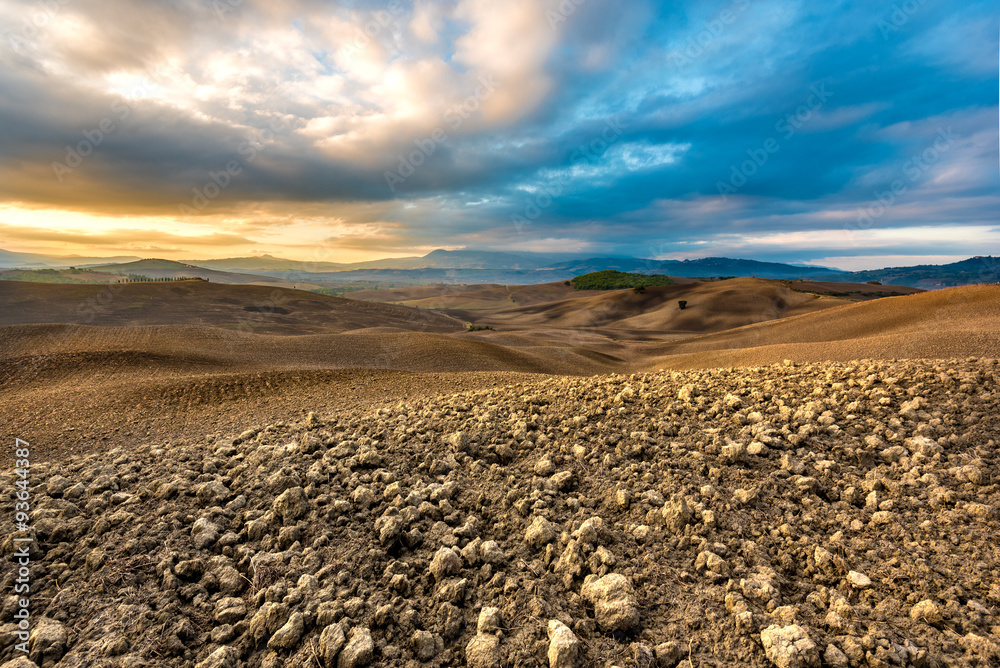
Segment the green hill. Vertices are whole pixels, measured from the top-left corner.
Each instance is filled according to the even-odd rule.
[[[605,290],[655,286],[674,285],[674,281],[666,275],[652,274],[629,273],[612,270],[605,270],[581,275],[574,278],[571,282],[575,290]]]
[[[185,263],[155,258],[151,258],[129,263],[94,266],[89,269],[126,276],[138,275],[153,279],[199,278],[217,283],[236,284],[260,282],[261,283],[283,283],[280,279],[266,276],[220,271],[208,269]]]
[[[85,283],[94,282],[94,280],[87,280],[71,275],[66,271],[47,268],[48,269],[25,270],[8,270],[0,271],[0,280],[6,280],[28,282],[59,283]],[[100,274],[106,283],[119,277],[108,274]],[[90,276],[97,276],[98,272],[92,272]]]

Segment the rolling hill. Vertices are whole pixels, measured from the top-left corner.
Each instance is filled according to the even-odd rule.
[[[99,272],[88,269],[58,269],[46,268],[44,269],[12,269],[0,270],[0,280],[6,280],[30,282],[61,283],[105,283],[116,282],[120,280],[119,276],[103,272]]]
[[[257,275],[215,270],[175,261],[159,259],[144,259],[134,262],[91,266],[91,270],[126,276],[132,274],[155,278],[202,278],[212,282],[224,284],[261,284],[291,286],[292,282],[265,275]],[[301,282],[298,284],[307,289],[317,287],[314,283]]]
[[[765,278],[791,279],[830,275],[830,270],[747,260],[732,260],[725,258],[710,258],[686,261],[661,261],[632,258],[592,258],[554,263],[536,267],[526,264],[511,266],[499,260],[499,266],[477,266],[484,263],[476,261],[453,263],[461,266],[428,266],[401,268],[396,260],[379,261],[380,267],[347,268],[333,272],[322,272],[307,275],[310,280],[334,283],[382,283],[425,284],[429,283],[468,284],[496,283],[514,285],[537,284],[568,280],[582,274],[608,270],[687,277],[755,276]],[[305,275],[297,272],[273,272],[272,275],[291,280]],[[425,260],[421,258],[411,264],[421,264]]]
[[[499,328],[593,329],[640,330],[651,333],[664,333],[717,331],[798,313],[826,308],[844,302],[835,298],[818,298],[812,294],[796,292],[777,282],[750,278],[725,281],[649,287],[643,294],[630,289],[601,292],[597,294],[584,291],[583,296],[552,302],[505,308],[473,319],[476,324],[487,324]],[[683,312],[677,304],[682,299],[689,303]]]
[[[423,256],[395,258],[353,263],[297,262],[266,256],[255,258],[234,258],[226,260],[190,261],[193,265],[228,271],[247,271],[292,280],[307,280],[337,283],[367,282],[424,284],[428,283],[471,284],[497,283],[508,284],[536,284],[566,280],[582,274],[608,270],[645,273],[657,273],[686,277],[751,276],[766,278],[803,278],[831,274],[830,268],[801,266],[769,262],[724,258],[705,258],[694,260],[656,260],[618,256],[583,258],[574,258],[569,254],[437,249]]]
[[[978,256],[954,263],[942,265],[922,265],[899,267],[844,273],[822,277],[821,280],[862,282],[873,281],[918,287],[924,289],[935,289],[973,284],[1000,283],[1000,257]]]
[[[360,290],[349,293],[350,298],[396,303],[428,309],[492,310],[518,305],[534,304],[582,296],[570,286],[566,286],[564,282],[522,285],[480,284],[465,285],[435,284],[379,289]]]
[[[943,265],[919,265],[850,272],[823,267],[720,257],[679,260],[660,260],[617,256],[575,257],[571,254],[463,249],[455,250],[436,249],[425,255],[349,263],[290,260],[269,255],[177,262],[162,260],[41,255],[0,250],[0,268],[60,268],[84,266],[102,271],[143,273],[152,277],[194,275],[221,282],[309,283],[313,285],[369,287],[390,284],[415,285],[431,284],[470,285],[486,284],[519,285],[551,283],[571,279],[578,275],[609,270],[693,278],[744,277],[860,283],[874,281],[927,289],[1000,281],[1000,258],[982,256]],[[215,276],[197,270],[221,272]]]
[[[293,261],[266,255],[256,257],[209,260],[190,260],[189,264],[226,271],[243,271],[284,276],[286,272],[330,272],[376,270],[427,270],[442,269],[485,270],[489,271],[538,269],[556,262],[566,261],[572,256],[568,254],[437,249],[422,256],[401,257],[349,263],[341,263],[318,261]]]
[[[350,267],[345,263],[301,261],[279,258],[266,254],[261,256],[202,260],[188,260],[183,264],[226,272],[247,273],[264,275],[279,274],[287,272],[318,272],[337,271]]]
[[[85,451],[104,442],[175,438],[217,427],[238,431],[255,422],[287,419],[307,404],[335,411],[348,406],[379,406],[400,398],[504,384],[542,375],[586,375],[660,368],[749,365],[783,360],[885,358],[900,356],[1000,356],[1000,286],[980,286],[875,300],[874,295],[894,287],[840,284],[851,296],[825,296],[803,291],[804,284],[747,278],[647,288],[643,294],[628,290],[580,292],[560,283],[537,286],[473,286],[444,293],[429,287],[400,289],[397,294],[417,302],[466,307],[436,310],[329,297],[300,290],[198,281],[101,285],[0,282],[0,406],[13,428],[64,452]],[[465,331],[467,322],[494,330]],[[682,312],[676,305],[680,298],[689,302]]]
[[[288,334],[329,333],[376,327],[385,327],[437,332],[459,331],[462,324],[452,318],[406,307],[326,296],[308,291],[253,285],[237,285],[198,281],[163,283],[136,283],[105,285],[19,283],[0,281],[0,325],[62,323],[115,326],[192,325]]]
[[[1000,285],[973,285],[844,305],[820,311],[652,346],[647,352],[655,359],[646,368],[766,365],[788,359],[803,361],[844,361],[863,358],[883,359],[904,358],[1000,357]]]
[[[688,260],[655,260],[632,258],[592,258],[561,263],[551,266],[555,270],[580,274],[612,269],[620,271],[646,273],[657,273],[671,276],[694,277],[751,277],[781,279],[800,278],[832,274],[829,268],[802,266],[752,260],[712,257]]]
[[[27,268],[25,269],[78,267],[96,264],[119,263],[131,262],[140,259],[133,256],[105,257],[94,257],[73,255],[61,256],[31,253],[14,252],[0,249],[0,269]]]

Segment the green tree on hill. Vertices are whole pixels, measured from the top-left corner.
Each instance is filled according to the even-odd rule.
[[[644,288],[656,286],[674,285],[673,280],[663,275],[620,272],[613,270],[606,270],[578,276],[571,281],[575,290],[606,290],[632,288]]]

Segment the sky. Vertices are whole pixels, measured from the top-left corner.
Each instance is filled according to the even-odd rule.
[[[935,0],[828,2],[744,0],[673,2],[581,0],[358,0],[353,2],[217,0],[0,0],[0,249],[26,252],[200,259],[268,254],[302,260],[353,261],[463,248],[674,258],[728,256],[856,269],[949,261],[1000,252],[1000,156],[998,152],[998,39],[1000,4]]]

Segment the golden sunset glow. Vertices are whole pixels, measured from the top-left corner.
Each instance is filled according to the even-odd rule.
[[[416,254],[439,248],[547,250],[554,246],[610,255],[734,254],[802,263],[842,257],[853,267],[876,265],[884,257],[966,257],[997,238],[995,63],[975,55],[995,51],[996,34],[982,31],[975,12],[952,18],[947,36],[935,34],[931,12],[905,27],[924,39],[879,29],[879,15],[866,8],[814,15],[795,5],[778,12],[738,2],[728,23],[706,4],[630,3],[627,8],[599,0],[406,1],[335,3],[218,0],[194,5],[93,0],[40,4],[0,0],[7,33],[0,45],[0,247],[12,251],[64,254],[153,254],[170,259],[269,254],[298,259],[319,251],[338,262]],[[886,67],[878,71],[852,65],[858,43]],[[803,24],[836,20],[836,31],[804,31]],[[939,57],[942,40],[954,46],[952,58]],[[933,227],[949,230],[945,236],[920,232]]]

